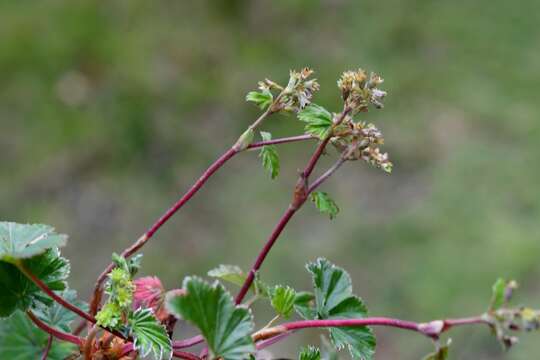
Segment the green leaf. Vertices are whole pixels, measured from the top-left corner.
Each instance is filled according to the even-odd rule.
[[[49,334],[41,330],[34,325],[23,312],[17,311],[10,318],[0,320],[0,359],[20,360],[33,359],[41,359],[45,348],[49,338]],[[62,360],[76,350],[75,346],[69,343],[54,339],[48,356],[48,360]]]
[[[326,192],[317,192],[319,191],[310,193],[311,199],[314,203],[317,208],[321,213],[326,214],[332,219],[339,213],[339,208],[335,202],[330,197]]]
[[[446,345],[442,346],[439,346],[437,350],[436,351],[425,356],[422,360],[444,360],[448,359],[449,349],[450,344],[451,346],[451,340],[449,339]]]
[[[276,149],[275,145],[267,145],[262,147],[259,156],[261,157],[263,166],[270,174],[272,179],[275,179],[279,175],[280,167],[280,163],[279,156]],[[268,132],[264,132],[260,131],[261,135],[264,141],[268,141],[272,139],[272,135]]]
[[[10,315],[17,309],[24,311],[35,304],[40,302],[48,306],[52,304],[52,300],[45,294],[13,264],[5,262],[0,262],[0,289],[9,289],[9,291],[4,290],[0,291],[0,317],[5,317]],[[20,260],[20,264],[46,284],[51,289],[57,291],[65,290],[66,284],[66,280],[69,274],[69,264],[67,260],[61,257],[58,249],[49,249],[44,253],[28,259],[24,259]]]
[[[271,291],[271,304],[272,306],[278,314],[288,319],[294,309],[296,294],[295,290],[288,286],[276,285]]]
[[[12,222],[0,222],[0,261],[14,262],[17,259],[29,258],[43,253],[48,249],[65,246],[68,236],[54,233],[54,228],[47,225],[39,224],[29,225],[31,224],[20,224]]]
[[[45,323],[52,327],[65,332],[71,332],[71,323],[78,318],[76,314],[55,302],[50,306],[46,306],[40,303],[36,305],[36,306],[33,310],[36,316]],[[85,311],[89,308],[86,303],[77,299],[77,292],[74,290],[65,290],[59,294],[59,295],[70,303]]]
[[[298,115],[298,119],[306,123],[305,128],[306,133],[314,136],[320,139],[324,139],[329,135],[332,130],[332,114],[325,109],[321,106],[315,104],[311,104],[299,112]]]
[[[306,319],[315,319],[317,316],[316,310],[313,307],[314,300],[315,298],[314,294],[307,292],[298,292],[295,297],[294,306],[295,311],[302,317]]]
[[[352,283],[350,277],[346,271],[334,265],[325,259],[320,258],[315,262],[307,264],[308,271],[312,273],[315,293],[315,304],[307,308],[304,305],[303,311],[299,311],[299,314],[306,319],[341,319],[364,318],[367,314],[367,310],[361,299],[352,294]],[[361,326],[357,327],[329,328],[331,341],[338,350],[347,347],[353,358],[368,359],[373,358],[376,343],[375,338],[370,328]],[[298,312],[298,306],[296,308]]]
[[[272,93],[268,90],[264,89],[266,90],[257,91],[253,91],[249,92],[246,96],[246,101],[254,102],[257,106],[263,110],[267,108],[271,105],[273,101],[273,97]]]
[[[222,264],[217,267],[209,271],[208,272],[208,276],[220,279],[231,283],[240,286],[242,286],[247,276],[242,270],[241,268],[235,265],[226,265]]]
[[[142,260],[143,254],[137,254],[127,259],[120,255],[113,253],[112,256],[113,263],[119,268],[123,269],[130,274],[131,277],[134,277],[139,270],[141,266],[141,262]]]
[[[212,285],[197,277],[187,277],[184,281],[183,287],[186,291],[185,295],[173,294],[167,298],[167,305],[169,312],[192,323],[198,327],[206,341],[213,358],[221,357],[227,360],[245,359],[249,358],[249,354],[256,350],[250,335],[253,328],[252,316],[249,310],[235,305],[232,298],[222,285],[216,282]]]
[[[170,359],[172,355],[172,345],[165,327],[156,319],[151,309],[144,309],[140,308],[131,313],[128,322],[130,329],[130,334],[134,340],[134,347],[140,352],[142,359],[152,353],[153,358],[160,360],[163,358]]]
[[[495,311],[499,309],[505,302],[505,294],[507,283],[503,278],[498,278],[492,287],[492,296],[489,308],[490,311]]]
[[[233,284],[238,286],[242,286],[245,281],[247,276],[239,266],[233,265],[225,265],[221,264],[218,267],[208,271],[207,275]],[[269,297],[269,286],[259,279],[258,273],[257,273],[251,289],[255,294],[264,297]]]
[[[299,356],[299,360],[321,360],[321,355],[320,350],[316,347],[310,345],[310,346],[302,348],[300,353]]]

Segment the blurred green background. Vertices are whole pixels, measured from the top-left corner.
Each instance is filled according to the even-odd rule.
[[[5,220],[48,223],[72,237],[64,252],[72,261],[72,285],[85,297],[113,251],[119,251],[136,239],[257,116],[258,108],[244,102],[244,96],[264,76],[285,83],[289,69],[312,65],[322,86],[314,101],[336,111],[341,107],[335,82],[341,71],[359,66],[382,73],[388,93],[385,109],[361,115],[382,129],[395,168],[391,177],[360,162],[349,164],[324,186],[343,210],[333,222],[318,214],[309,204],[293,219],[262,269],[263,279],[308,290],[311,282],[303,264],[322,255],[351,271],[356,292],[364,298],[373,314],[417,320],[477,314],[487,307],[492,282],[499,276],[518,279],[521,285],[517,302],[540,306],[540,190],[539,102],[540,78],[540,2],[536,0],[506,1],[355,1],[351,0],[207,1],[157,1],[22,0],[0,2],[0,164],[0,216]],[[185,274],[202,274],[219,263],[233,263],[248,268],[290,198],[297,171],[305,162],[314,144],[282,145],[282,175],[272,182],[262,170],[256,153],[246,153],[233,159],[145,248],[144,273],[159,275],[167,287],[179,286]],[[452,359],[533,359],[540,353],[538,336],[522,335],[520,345],[505,355],[486,328],[464,328],[453,331]],[[433,347],[425,338],[398,330],[377,329],[379,344],[377,359],[418,359]],[[300,343],[318,342],[318,331],[308,331],[270,349],[277,356],[294,357]],[[302,125],[292,117],[275,117],[264,126],[277,137],[301,133]],[[261,325],[270,318],[265,305],[259,305]]]

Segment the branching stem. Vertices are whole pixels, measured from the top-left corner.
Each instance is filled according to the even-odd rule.
[[[26,313],[30,319],[37,327],[58,339],[72,343],[80,347],[83,344],[84,340],[74,335],[63,332],[52,327],[43,322],[29,309]]]

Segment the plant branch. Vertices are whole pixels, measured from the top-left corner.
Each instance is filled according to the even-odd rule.
[[[324,152],[324,151],[332,135],[331,132],[326,138],[322,140],[309,160],[305,168],[300,175],[296,183],[293,200],[276,225],[263,248],[258,255],[241,288],[235,299],[236,304],[240,304],[249,290],[255,278],[255,275],[259,269],[279,236],[285,227],[296,212],[305,202],[309,193],[308,190],[308,180],[315,166]],[[334,123],[333,127],[339,125],[351,111],[347,106]],[[317,187],[332,174],[341,164],[338,164],[336,168],[321,179],[316,185]]]
[[[294,136],[281,138],[271,139],[271,140],[255,142],[249,145],[248,145],[247,149],[250,150],[259,148],[265,146],[270,145],[274,145],[287,143],[294,142],[309,140],[316,140],[317,138],[310,135],[297,135],[299,136]]]
[[[175,349],[179,349],[188,348],[196,345],[201,343],[205,340],[204,339],[201,335],[199,335],[183,340],[177,340],[173,342],[173,348]]]
[[[288,334],[292,331],[309,328],[344,327],[375,326],[382,326],[398,328],[412,331],[420,333],[432,339],[437,339],[440,335],[453,327],[467,325],[482,324],[491,325],[491,323],[484,315],[473,317],[456,319],[436,320],[425,323],[419,323],[387,317],[377,317],[354,319],[320,320],[305,320],[286,323],[271,328],[261,329],[252,335],[253,341],[259,341],[271,339],[284,334]]]
[[[49,353],[52,346],[52,344],[54,337],[51,335],[50,334],[45,348],[43,352],[41,360],[47,360],[48,356]]]
[[[48,325],[40,320],[30,309],[25,312],[30,319],[37,327],[58,339],[72,343],[80,347],[84,343],[83,339],[56,329]]]

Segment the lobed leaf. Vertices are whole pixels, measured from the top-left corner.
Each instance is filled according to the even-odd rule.
[[[299,120],[306,123],[305,128],[306,133],[314,136],[320,139],[324,139],[331,134],[333,121],[332,120],[332,114],[325,109],[321,106],[315,104],[311,104],[299,112],[298,115]]]
[[[296,294],[295,290],[288,286],[276,285],[271,291],[271,304],[272,306],[278,314],[286,318],[290,317],[291,314],[294,309],[294,306],[296,298]]]
[[[266,89],[259,91],[253,91],[249,92],[246,96],[246,101],[252,102],[256,104],[257,106],[263,110],[267,108],[271,105],[273,101],[273,96],[272,94],[269,90]]]
[[[279,156],[276,149],[275,145],[267,145],[262,147],[259,156],[261,157],[263,166],[270,174],[271,178],[274,179],[279,175],[280,167],[280,163]],[[265,142],[271,140],[272,136],[269,132],[260,132],[262,137]]]
[[[128,324],[130,329],[130,334],[134,340],[134,346],[143,358],[151,354],[154,359],[160,360],[164,358],[169,359],[172,357],[172,345],[166,329],[155,317],[152,310],[140,308],[131,313],[128,320]]]
[[[67,241],[67,235],[56,234],[53,227],[41,224],[20,224],[12,222],[0,222],[0,261],[14,262],[17,259],[26,259],[43,253],[47,250],[53,248],[61,247],[65,245]]]
[[[212,285],[197,277],[187,277],[184,281],[183,288],[187,291],[185,295],[170,294],[167,299],[167,305],[169,312],[194,324],[201,332],[206,341],[213,358],[221,357],[226,360],[247,359],[255,350],[250,334],[253,329],[252,315],[248,309],[235,305],[232,298],[222,285],[216,282]]]
[[[16,311],[10,318],[0,320],[0,359],[20,360],[35,359],[41,359],[45,348],[49,338],[49,334],[36,327],[22,311]],[[63,360],[77,349],[73,344],[54,339],[47,358],[49,360]],[[60,324],[66,324],[62,320]]]
[[[352,283],[349,275],[345,270],[334,265],[325,259],[319,258],[314,262],[307,265],[308,271],[312,274],[314,287],[314,304],[304,301],[303,306],[295,306],[298,313],[306,319],[336,319],[363,318],[368,314],[363,301],[352,293]],[[363,326],[359,327],[329,328],[331,341],[338,350],[347,346],[352,357],[367,360],[373,358],[376,343],[375,338],[370,328]]]
[[[24,311],[38,303],[42,303],[48,306],[52,305],[52,300],[45,294],[30,280],[22,273],[16,265],[6,262],[0,261],[0,289],[4,289],[0,292],[0,317],[6,317],[12,314],[17,309]],[[42,254],[26,259],[19,260],[21,266],[22,266],[41,280],[51,289],[55,291],[63,291],[66,287],[66,280],[69,274],[69,264],[67,260],[61,257],[58,249],[49,249]]]
[[[322,213],[328,215],[332,220],[339,212],[339,208],[333,199],[325,192],[320,192],[312,192],[310,195],[311,200],[313,201],[318,210]]]
[[[299,356],[299,360],[321,360],[321,353],[319,349],[319,348],[310,345],[310,346],[302,348],[300,353]]]
[[[49,307],[41,303],[37,304],[33,310],[34,314],[42,321],[52,327],[68,333],[71,332],[71,325],[74,320],[78,319],[77,315],[54,301]],[[88,309],[88,305],[84,301],[78,300],[76,291],[69,289],[70,290],[65,290],[59,294],[63,299],[85,311]]]

